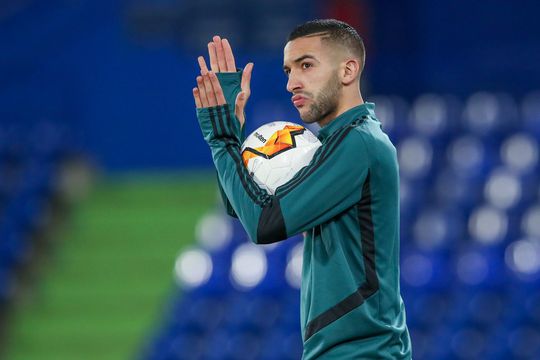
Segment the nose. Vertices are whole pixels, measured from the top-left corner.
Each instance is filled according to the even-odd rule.
[[[293,76],[293,72],[291,71],[288,78],[287,85],[286,87],[289,92],[293,93],[298,90],[302,88],[302,84],[301,83],[296,76]]]

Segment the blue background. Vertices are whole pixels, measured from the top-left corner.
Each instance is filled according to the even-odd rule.
[[[0,22],[0,123],[28,124],[46,120],[68,126],[78,145],[106,170],[206,168],[211,166],[209,154],[197,128],[191,91],[197,71],[196,56],[206,52],[206,43],[212,34],[219,33],[230,38],[237,55],[238,65],[254,60],[253,90],[248,111],[250,129],[261,123],[282,119],[298,121],[298,117],[290,103],[281,69],[283,40],[293,26],[309,18],[341,14],[363,31],[367,46],[367,64],[363,87],[364,96],[369,100],[374,94],[397,94],[409,100],[423,92],[450,93],[463,97],[479,90],[504,91],[518,97],[538,87],[540,80],[540,28],[536,21],[540,4],[531,0],[516,2],[502,1],[365,1],[309,2],[305,0],[266,2],[204,0],[195,2],[165,0],[157,1],[56,1],[45,2],[32,1],[4,4]],[[340,6],[362,10],[362,14],[339,11]],[[261,116],[257,109],[271,109]]]

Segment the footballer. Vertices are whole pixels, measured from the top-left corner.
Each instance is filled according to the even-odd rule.
[[[259,187],[250,176],[242,161],[240,148],[243,141],[244,109],[250,94],[250,80],[254,64],[248,63],[243,70],[237,70],[232,50],[228,41],[217,36],[208,44],[210,69],[202,56],[198,60],[202,72],[193,91],[199,124],[212,155],[222,193],[229,213],[239,219],[253,242],[260,244],[274,243],[305,231],[301,293],[301,325],[304,350],[302,359],[411,359],[411,345],[399,283],[399,181],[396,151],[377,118],[374,103],[364,102],[360,89],[360,81],[365,62],[365,51],[362,39],[352,27],[345,23],[333,19],[308,21],[291,31],[284,48],[283,67],[287,80],[286,87],[291,94],[291,102],[305,124],[316,123],[321,126],[318,136],[321,143],[310,163],[271,195]]]

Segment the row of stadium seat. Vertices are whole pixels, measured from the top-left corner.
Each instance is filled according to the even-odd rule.
[[[375,102],[377,115],[385,127],[385,131],[395,140],[413,134],[431,139],[435,143],[463,134],[473,134],[480,137],[485,144],[490,144],[514,132],[519,130],[536,135],[540,135],[540,119],[538,118],[540,110],[540,92],[529,93],[519,104],[507,94],[480,92],[472,95],[463,102],[451,96],[443,96],[432,94],[427,94],[420,96],[411,104],[398,97],[376,96],[367,100]]]
[[[237,359],[263,358],[260,349],[251,354],[227,354],[222,351],[210,357],[209,353],[200,353],[200,349],[210,352],[217,350],[212,346],[217,336],[221,339],[229,339],[231,343],[217,349],[234,348],[232,344],[240,333],[258,337],[260,342],[278,332],[296,335],[297,342],[293,349],[300,349],[298,329],[298,288],[301,264],[301,239],[297,237],[269,248],[248,244],[237,222],[232,233],[237,233],[224,242],[222,235],[212,245],[207,238],[204,247],[208,250],[194,249],[185,252],[178,258],[176,275],[187,291],[166,313],[168,321],[159,341],[155,342],[148,359],[192,359],[196,358]],[[416,351],[417,358],[475,358],[479,353],[467,353],[467,347],[459,345],[464,331],[473,331],[480,334],[484,342],[489,342],[499,336],[501,331],[526,333],[533,337],[527,331],[540,327],[540,293],[534,283],[524,278],[499,276],[505,271],[504,265],[498,264],[493,270],[498,276],[499,283],[479,280],[480,271],[473,268],[465,282],[458,281],[459,277],[438,269],[442,278],[451,281],[447,283],[426,282],[426,274],[431,274],[435,256],[416,256],[415,260],[410,256],[404,256],[402,268],[403,278],[403,295],[407,305],[409,324],[415,340],[429,344],[438,339],[435,334],[446,332],[451,333],[453,346],[435,357],[430,347],[422,357],[422,346]],[[219,217],[212,213],[200,223],[207,229],[217,230],[229,220],[222,217],[223,224],[217,224]],[[512,358],[522,350],[510,341],[497,358]],[[470,254],[462,258],[460,262],[475,263]],[[287,359],[286,355],[273,353],[272,359]],[[300,358],[297,352],[291,358]],[[197,339],[196,343],[185,339]],[[272,275],[270,265],[275,267]],[[476,279],[472,285],[470,278]]]

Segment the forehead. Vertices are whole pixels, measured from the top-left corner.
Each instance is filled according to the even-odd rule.
[[[324,56],[322,36],[304,36],[306,37],[301,37],[288,42],[285,46],[284,51],[284,65],[294,61],[295,59],[307,54],[320,58]]]

